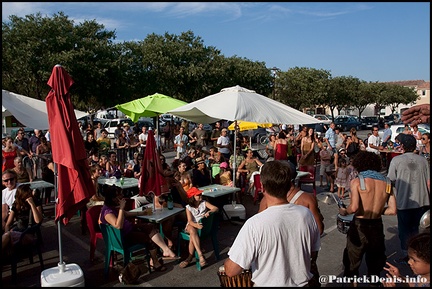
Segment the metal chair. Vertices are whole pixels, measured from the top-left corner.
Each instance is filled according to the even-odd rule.
[[[115,228],[108,224],[103,224],[99,224],[103,237],[105,244],[105,267],[104,272],[105,276],[108,276],[111,259],[113,258],[113,252],[120,253],[123,257],[123,266],[125,266],[132,260],[137,258],[132,256],[133,253],[139,251],[143,250],[148,267],[150,273],[150,255],[148,249],[144,243],[135,244],[128,247],[125,243],[124,238],[122,230]]]
[[[316,167],[313,165],[300,165],[299,167],[299,171],[309,172],[309,175],[302,177],[301,176],[298,180],[298,185],[301,189],[301,185],[304,184],[311,183],[313,187],[313,192],[315,197],[316,195],[316,185],[315,181],[316,171]]]
[[[211,213],[208,218],[203,218],[202,221],[203,228],[197,231],[201,242],[209,237],[211,238],[215,256],[218,261],[220,258],[220,253],[218,241],[217,237],[217,233],[218,227],[215,220],[219,217],[219,213]],[[190,241],[190,237],[188,233],[183,230],[180,230],[178,238],[178,256],[181,256],[181,248],[180,244],[181,240]],[[195,250],[196,265],[198,272],[202,269],[199,261],[199,257],[197,251]]]

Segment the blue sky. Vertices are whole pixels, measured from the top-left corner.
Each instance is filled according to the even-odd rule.
[[[430,80],[430,2],[404,2],[400,3],[384,2],[345,2],[341,3],[323,2],[211,2],[204,3],[196,2],[39,2],[32,3],[22,2],[2,2],[2,21],[7,21],[9,15],[23,16],[40,12],[45,17],[61,11],[77,24],[86,20],[95,20],[107,29],[116,31],[117,41],[143,40],[149,34],[154,33],[160,35],[166,33],[179,35],[183,32],[190,30],[202,39],[205,46],[214,46],[226,57],[236,56],[266,63],[267,68],[277,67],[284,71],[294,67],[304,67],[329,70],[332,76],[352,76],[367,81]]]

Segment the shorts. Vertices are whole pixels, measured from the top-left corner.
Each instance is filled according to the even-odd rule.
[[[325,172],[328,174],[334,173],[335,171],[335,167],[334,163],[331,163],[330,165],[326,167]]]
[[[331,163],[323,164],[321,162],[320,167],[320,176],[323,176],[325,173],[328,167],[332,165]]]

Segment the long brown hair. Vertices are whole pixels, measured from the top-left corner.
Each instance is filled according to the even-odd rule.
[[[30,209],[31,209],[30,206],[26,200],[30,197],[33,197],[32,190],[29,184],[19,185],[16,191],[15,200],[13,205],[17,210],[18,212],[23,211]]]

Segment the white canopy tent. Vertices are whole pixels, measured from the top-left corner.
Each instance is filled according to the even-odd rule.
[[[47,113],[46,102],[4,90],[2,90],[2,117],[3,119],[4,133],[6,129],[5,122],[5,117],[12,115],[20,122],[24,125],[28,127],[44,130],[49,129],[48,117]],[[78,119],[89,114],[80,110],[75,110],[75,114],[77,119]]]
[[[237,85],[237,86],[222,89],[221,92],[211,95],[168,112],[173,115],[182,118],[198,123],[212,123],[222,120],[234,121],[236,122],[240,120],[244,121],[260,123],[287,124],[304,124],[321,123],[322,121],[300,111],[250,90]],[[235,129],[234,146],[234,158],[236,158],[236,135],[237,131]],[[233,176],[235,176],[235,165],[233,168]]]

